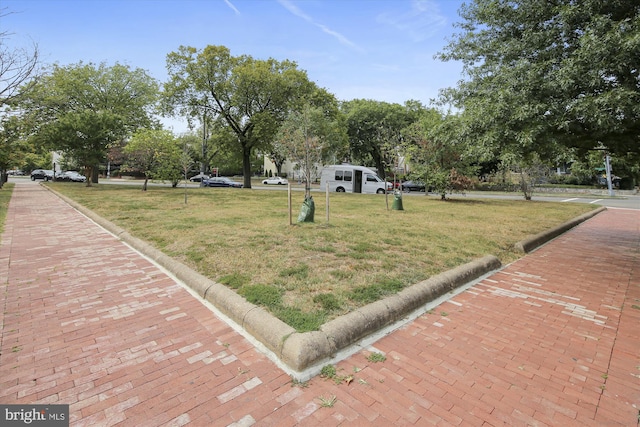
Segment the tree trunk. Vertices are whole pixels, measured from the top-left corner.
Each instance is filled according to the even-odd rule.
[[[521,181],[520,179],[521,185],[521,189],[523,193],[525,200],[527,200],[528,201],[532,199],[532,189],[525,176],[524,172],[520,172]]]
[[[93,174],[93,167],[91,166],[85,166],[85,170],[86,184],[87,187],[92,187],[92,180],[91,178]]]
[[[376,161],[376,170],[377,168],[378,175],[381,179],[386,180],[386,172],[384,167],[384,163],[383,163],[381,158],[377,156]]]
[[[243,150],[243,172],[244,188],[251,188],[251,148],[246,146],[243,142],[242,146]]]

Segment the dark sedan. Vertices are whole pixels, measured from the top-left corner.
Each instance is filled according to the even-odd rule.
[[[413,191],[418,191],[423,192],[427,189],[426,188],[425,184],[417,181],[405,181],[407,182],[403,182],[400,186],[402,191],[410,192]]]
[[[41,179],[47,181],[52,180],[54,176],[54,174],[53,170],[49,170],[38,169],[31,171],[30,177],[32,181],[36,181],[34,180]]]
[[[225,187],[242,188],[243,184],[226,177],[213,177],[208,179],[204,179],[202,182],[204,186],[209,187]]]

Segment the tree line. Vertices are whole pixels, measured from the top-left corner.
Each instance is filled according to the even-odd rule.
[[[0,169],[18,166],[50,166],[49,151],[63,152],[65,161],[85,170],[89,184],[97,182],[99,165],[112,162],[150,177],[179,182],[199,163],[203,173],[214,163],[241,171],[245,188],[250,188],[258,157],[267,155],[279,169],[286,158],[299,166],[309,186],[313,165],[346,161],[375,167],[383,177],[397,173],[400,162],[410,166],[409,178],[420,180],[441,194],[468,187],[476,178],[515,172],[528,199],[532,181],[555,164],[570,163],[576,176],[587,182],[609,154],[613,160],[614,171],[636,186],[640,173],[640,6],[633,0],[575,2],[567,0],[520,0],[504,1],[476,0],[461,6],[459,30],[437,56],[444,61],[462,61],[465,77],[456,87],[443,89],[432,108],[411,99],[402,104],[363,99],[340,101],[327,89],[319,87],[293,61],[234,56],[226,46],[182,47],[167,55],[168,81],[160,83],[142,69],[118,64],[56,64],[38,73],[32,60],[38,53],[12,52],[5,48],[6,32],[0,35]],[[183,118],[194,131],[184,136],[162,129],[159,116]],[[22,59],[21,73],[16,74],[16,55]]]

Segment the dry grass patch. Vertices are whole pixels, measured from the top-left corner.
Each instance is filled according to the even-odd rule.
[[[0,190],[0,233],[4,232],[4,225],[7,213],[9,202],[11,198],[14,187],[14,183],[5,183]]]
[[[229,286],[252,302],[263,305],[283,320],[301,331],[315,329],[328,320],[429,277],[487,254],[497,255],[505,264],[520,256],[512,249],[516,242],[595,208],[581,204],[469,199],[444,202],[432,197],[404,197],[404,211],[387,211],[383,195],[332,194],[330,224],[325,224],[324,193],[314,193],[316,204],[315,223],[288,225],[287,191],[273,191],[205,188],[189,189],[188,205],[184,204],[183,189],[151,187],[146,193],[128,186],[100,185],[91,188],[61,183],[49,183],[56,189],[206,276]],[[294,220],[303,199],[303,193],[294,192]]]

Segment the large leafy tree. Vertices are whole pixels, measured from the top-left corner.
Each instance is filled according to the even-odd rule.
[[[424,107],[414,101],[410,101],[403,105],[371,100],[358,99],[346,102],[342,106],[344,112],[349,142],[350,153],[353,161],[367,165],[373,163],[381,177],[385,177],[387,171],[396,161],[400,148],[406,137],[405,132],[406,128],[416,121]]]
[[[505,153],[525,159],[542,156],[544,160],[553,158],[562,148],[570,148],[580,155],[591,149],[603,148],[616,155],[640,151],[640,3],[636,0],[603,1],[599,0],[476,0],[462,6],[460,30],[440,55],[441,59],[462,61],[467,78],[454,89],[445,90],[441,99],[459,108],[463,115],[458,134],[476,142],[478,154],[488,157]]]
[[[53,150],[60,151],[85,167],[86,176],[94,178],[86,180],[88,185],[97,180],[97,167],[105,158],[110,146],[124,139],[138,128],[153,126],[152,109],[158,95],[158,85],[145,71],[118,64],[111,66],[79,63],[67,66],[54,65],[52,71],[41,78],[21,101],[19,105],[32,125],[31,132],[32,140]]]
[[[243,165],[244,187],[251,188],[251,156],[257,150],[267,151],[286,115],[305,94],[315,90],[315,85],[309,81],[305,72],[298,69],[296,64],[290,61],[258,60],[247,55],[232,56],[227,47],[210,45],[202,50],[184,46],[166,56],[169,80],[164,87],[165,111],[206,122],[208,117],[223,125],[235,136],[238,150],[242,154]]]

